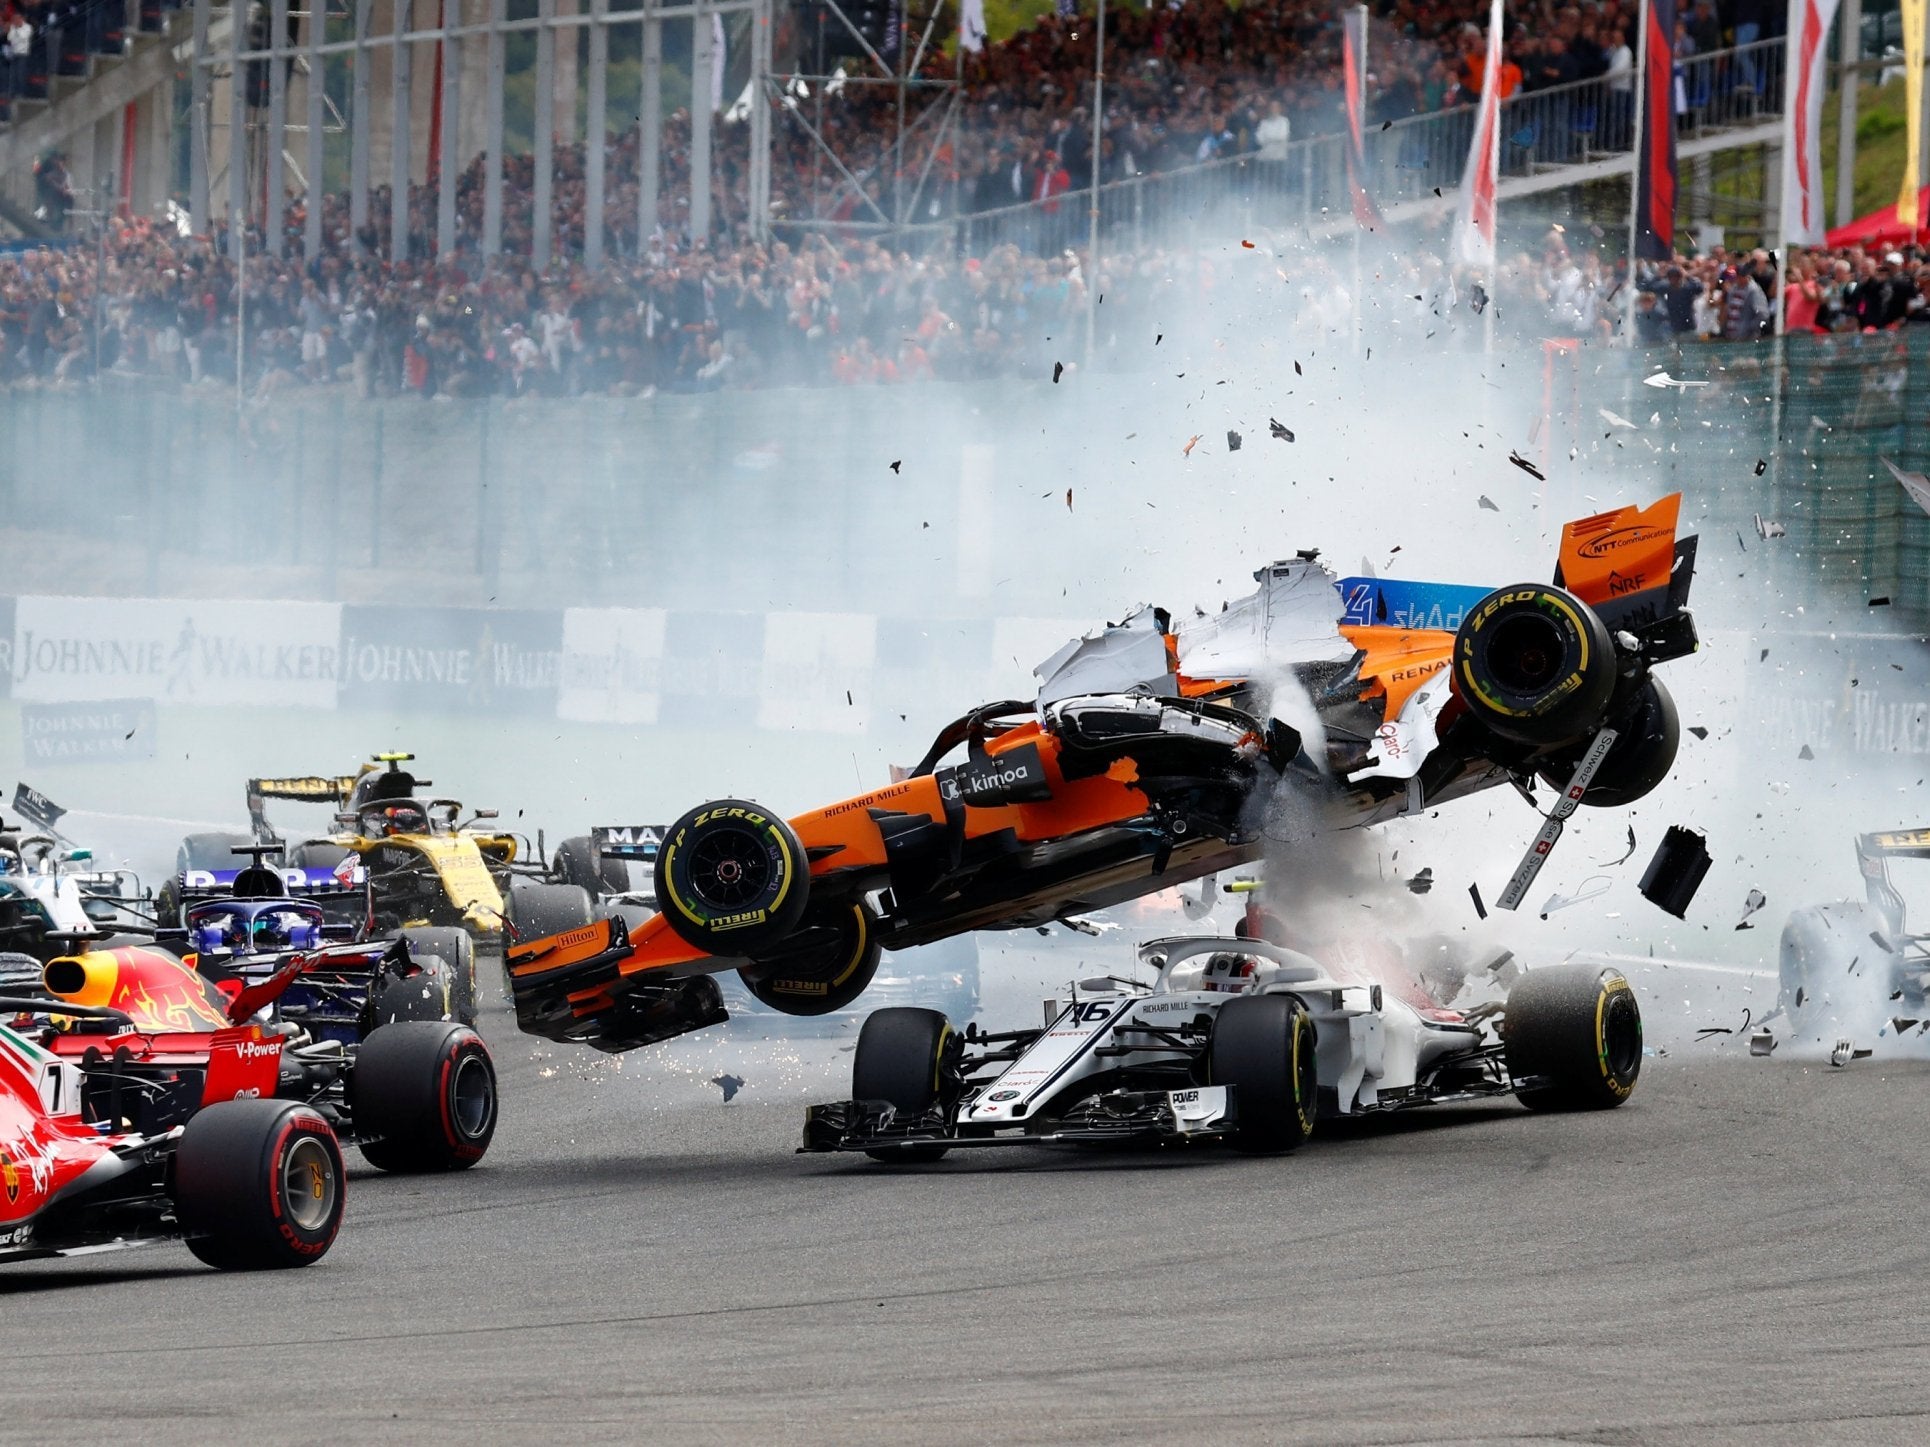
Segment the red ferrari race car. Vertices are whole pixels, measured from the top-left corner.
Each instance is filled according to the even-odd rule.
[[[1698,646],[1687,604],[1696,539],[1676,540],[1679,494],[1644,508],[1624,507],[1565,525],[1554,580],[1492,589],[1335,576],[1310,552],[1260,570],[1256,593],[1189,621],[1147,608],[1069,645],[1039,667],[1037,699],[987,704],[946,727],[920,762],[887,787],[789,819],[742,799],[708,802],[674,822],[653,850],[656,914],[632,926],[620,917],[509,947],[505,962],[523,1030],[618,1052],[724,1019],[713,973],[736,968],[759,1001],[801,1016],[843,1009],[867,987],[881,953],[973,930],[1032,926],[1081,914],[1254,860],[1274,822],[1339,828],[1380,821],[1507,783],[1532,801],[1537,778],[1559,791],[1527,872],[1577,803],[1616,807],[1645,795],[1669,773],[1679,740],[1674,705],[1651,669]]]
[[[33,1016],[59,1010],[75,1028],[98,1029],[91,1058],[50,1051],[15,1029],[0,1027],[0,1262],[86,1254],[168,1238],[182,1238],[201,1261],[228,1270],[311,1265],[328,1251],[341,1225],[345,1190],[341,1150],[328,1121],[305,1103],[246,1096],[257,1072],[258,1031],[229,1029],[206,1034],[194,1112],[187,1120],[141,1119],[139,1083],[119,1093],[111,1083],[120,1068],[101,1054],[100,1046],[126,1042],[133,1026],[127,1013],[107,1007],[82,1007],[32,991],[11,990],[0,996],[0,1010]]]

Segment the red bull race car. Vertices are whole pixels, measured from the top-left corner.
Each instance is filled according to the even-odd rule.
[[[723,1019],[714,973],[736,969],[757,1000],[801,1016],[844,1009],[867,988],[881,953],[975,930],[1046,925],[1252,861],[1286,814],[1300,831],[1375,823],[1506,784],[1533,801],[1537,780],[1555,789],[1555,805],[1501,905],[1512,908],[1575,805],[1621,806],[1653,790],[1674,764],[1677,714],[1654,669],[1698,646],[1688,603],[1696,539],[1676,539],[1679,495],[1644,508],[1624,507],[1565,525],[1553,582],[1489,588],[1336,577],[1310,552],[1259,570],[1256,593],[1189,621],[1149,608],[1068,645],[1037,668],[1037,697],[983,705],[943,729],[923,759],[886,787],[787,819],[751,801],[724,798],[695,808],[667,828],[653,859],[656,913],[636,924],[620,916],[509,947],[505,958],[519,1024],[528,1032],[618,1052]]]

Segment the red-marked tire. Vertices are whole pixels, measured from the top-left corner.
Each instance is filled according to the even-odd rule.
[[[366,1160],[383,1170],[396,1173],[431,1173],[466,1169],[481,1159],[489,1147],[497,1121],[498,1100],[496,1076],[488,1048],[476,1031],[452,1022],[406,1022],[379,1027],[360,1044],[346,1087],[354,1136]]]
[[[279,1269],[310,1265],[327,1253],[339,1230],[345,1205],[345,1176],[340,1146],[330,1126],[311,1107],[295,1101],[232,1100],[207,1107],[189,1121],[175,1152],[173,1189],[176,1214],[190,1251],[206,1264],[225,1270]]]

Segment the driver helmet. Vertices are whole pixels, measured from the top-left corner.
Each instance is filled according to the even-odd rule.
[[[252,923],[252,947],[256,952],[314,948],[319,941],[319,924],[300,909],[283,908],[262,912]]]
[[[232,953],[246,951],[249,943],[249,926],[243,914],[231,906],[215,905],[191,913],[188,920],[189,942],[196,953]]]
[[[376,816],[377,832],[381,838],[399,834],[426,832],[427,816],[420,806],[412,803],[396,803],[383,808]]]
[[[1252,956],[1226,952],[1212,954],[1207,961],[1199,988],[1207,992],[1243,993],[1250,989],[1255,982],[1257,963]]]

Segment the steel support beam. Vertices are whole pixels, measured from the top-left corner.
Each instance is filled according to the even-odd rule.
[[[192,27],[192,52],[195,63],[190,66],[190,144],[189,211],[191,232],[197,236],[207,235],[210,228],[210,70],[201,61],[208,51],[211,0],[193,0]]]
[[[703,0],[698,0],[692,19],[692,57],[690,83],[690,195],[688,216],[690,241],[694,245],[709,239],[711,216],[711,137],[713,114],[712,72],[713,41],[710,17]]]
[[[320,259],[323,243],[322,217],[325,194],[323,183],[326,82],[326,63],[320,47],[325,37],[327,18],[327,0],[307,0],[309,11],[307,22],[306,134],[305,139],[305,209],[303,243],[303,259],[311,268]]]
[[[372,82],[372,53],[369,46],[373,0],[354,0],[354,40],[350,127],[350,226],[356,255],[367,256],[362,236],[369,222],[369,198],[371,161],[370,135],[373,124]]]
[[[460,51],[461,41],[445,39],[437,47],[441,86],[439,126],[440,149],[436,161],[438,172],[436,251],[438,260],[447,261],[456,250],[456,196],[461,163],[460,79],[461,75]],[[444,0],[447,14],[460,26],[462,0]]]
[[[550,22],[554,19],[554,0],[539,0],[539,14],[544,23],[537,31],[536,80],[534,95],[532,262],[538,273],[548,269],[552,254],[554,136],[552,99],[554,83],[556,30]]]
[[[661,96],[662,22],[656,13],[657,0],[643,0],[642,47],[639,118],[639,218],[638,253],[646,251],[658,226],[662,108]]]
[[[506,74],[505,41],[501,31],[493,28],[486,38],[487,95],[485,111],[483,254],[487,259],[501,254],[502,244],[504,136],[505,123],[503,94]],[[506,15],[506,0],[490,0],[489,17],[493,25],[500,25]]]
[[[585,131],[585,198],[583,247],[586,266],[594,270],[601,268],[604,258],[605,204],[605,172],[608,44],[609,30],[603,22],[608,0],[591,0],[592,23],[588,38],[587,115]]]
[[[751,95],[748,216],[750,235],[760,244],[769,240],[772,164],[771,105],[769,91],[764,79],[771,67],[773,14],[772,0],[757,0],[751,19]]]
[[[246,121],[245,68],[240,59],[246,27],[246,6],[236,2],[230,8],[230,81],[228,179],[228,237],[230,258],[238,263],[245,257],[245,237],[247,222],[248,127]]]
[[[287,102],[286,86],[288,65],[284,59],[276,58],[269,62],[269,103],[264,148],[263,225],[265,254],[277,258],[282,257],[285,209],[284,151],[286,142]],[[288,0],[270,0],[269,12],[271,47],[280,47],[286,44]]]
[[[402,39],[408,32],[413,0],[394,0],[394,41],[391,60],[391,105],[390,226],[389,255],[392,262],[406,260],[409,250],[409,193],[410,183],[412,63],[413,44]]]

